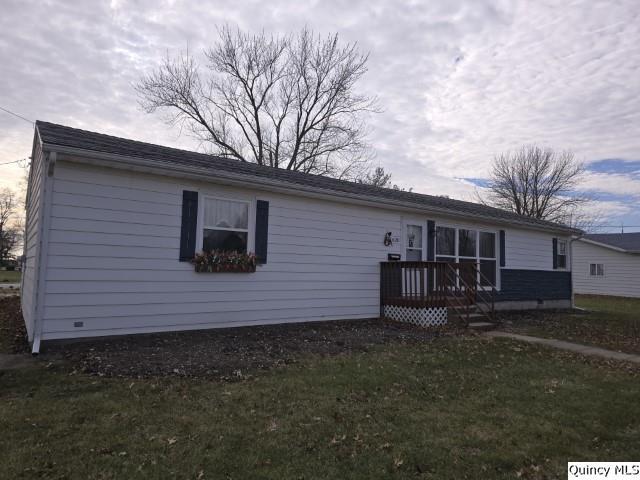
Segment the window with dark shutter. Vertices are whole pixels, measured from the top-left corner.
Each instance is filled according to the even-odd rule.
[[[435,242],[436,232],[435,221],[429,220],[427,222],[427,261],[435,261]]]
[[[268,233],[269,213],[269,201],[258,200],[256,204],[256,217],[255,240],[255,248],[256,262],[259,264],[267,264]]]
[[[198,191],[183,191],[182,212],[179,261],[189,261],[193,259],[195,255],[196,243],[197,221],[198,205]]]
[[[560,269],[567,269],[567,241],[559,240],[558,243],[558,250],[557,257],[558,255],[557,266]]]
[[[567,240],[560,240],[556,238],[553,238],[553,269],[564,269],[568,268],[568,264],[567,259],[568,255],[567,248]]]

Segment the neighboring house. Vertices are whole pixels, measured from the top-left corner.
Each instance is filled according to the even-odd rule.
[[[592,234],[586,235],[573,242],[574,257],[572,263],[575,293],[635,297],[640,297],[640,233],[623,233],[619,234]]]
[[[22,305],[29,338],[38,352],[41,340],[293,322],[379,317],[381,309],[380,263],[395,256],[404,260],[466,263],[480,268],[484,282],[494,283],[498,308],[569,307],[571,303],[570,238],[578,232],[567,227],[468,202],[375,187],[153,145],[37,121],[28,194]],[[196,273],[190,261],[203,244],[218,248],[231,237],[238,248],[256,253],[260,263],[254,273]]]

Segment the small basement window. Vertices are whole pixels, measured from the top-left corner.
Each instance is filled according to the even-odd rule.
[[[558,240],[557,261],[557,267],[560,269],[567,269],[567,240]]]
[[[591,263],[590,266],[590,275],[593,276],[604,276],[604,264],[598,263]]]
[[[247,253],[249,233],[249,202],[208,197],[204,197],[203,230],[203,251],[208,252],[214,250]]]

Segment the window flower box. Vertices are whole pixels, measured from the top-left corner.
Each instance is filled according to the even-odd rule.
[[[236,252],[216,251],[197,253],[192,262],[197,273],[251,273],[256,271],[256,259],[254,254],[248,253]]]

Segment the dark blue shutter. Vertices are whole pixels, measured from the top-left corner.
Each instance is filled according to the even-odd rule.
[[[435,243],[436,231],[435,222],[431,220],[427,220],[427,261],[435,261]]]
[[[197,219],[198,205],[198,192],[183,190],[182,214],[181,231],[180,244],[179,261],[189,261],[194,258],[196,246]]]
[[[255,240],[255,248],[256,262],[259,264],[267,264],[268,230],[269,208],[269,201],[258,200],[256,206],[256,217]]]
[[[506,265],[506,235],[504,230],[500,230],[499,235],[499,253],[500,257],[499,259],[500,263],[500,267],[505,267]]]
[[[553,257],[553,269],[557,269],[558,267],[557,257],[558,251],[558,239],[554,237],[552,241],[553,243],[552,253]]]

